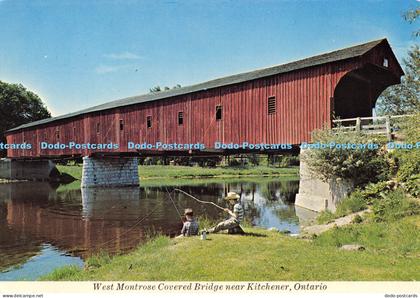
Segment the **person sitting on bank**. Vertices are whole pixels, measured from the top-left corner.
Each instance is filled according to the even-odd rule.
[[[182,234],[177,237],[190,236],[194,236],[198,235],[199,230],[199,226],[197,221],[195,219],[193,214],[193,210],[191,208],[187,208],[184,212],[184,217],[185,215],[186,220],[184,223],[182,228],[181,233]]]
[[[237,193],[233,192],[229,192],[225,199],[229,201],[230,205],[233,205],[233,211],[227,208],[223,209],[231,216],[226,220],[219,223],[214,227],[206,231],[209,233],[216,233],[220,231],[227,230],[229,234],[244,234],[244,232],[240,225],[244,218],[244,211],[239,201],[240,197]]]

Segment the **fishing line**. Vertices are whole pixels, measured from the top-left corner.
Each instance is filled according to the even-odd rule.
[[[182,223],[183,222],[183,218],[176,205],[173,199],[172,198],[172,197],[169,191],[168,190],[168,189],[165,185],[165,188],[169,196],[169,197],[173,204],[178,214],[181,219]]]
[[[106,244],[110,243],[118,239],[132,231],[134,228],[150,216],[161,206],[157,206],[157,207],[152,210],[152,211],[142,218],[140,219],[132,226],[126,231],[119,235],[119,236],[102,243],[98,245],[99,248],[103,247]],[[172,202],[177,212],[181,219],[182,221],[182,216],[179,211],[174,202],[167,188],[168,187],[165,187]]]
[[[180,189],[175,188],[174,190],[175,192],[175,190],[180,192],[189,197],[192,198],[197,201],[204,204],[210,204],[222,210],[224,210],[226,209],[212,202],[200,200],[199,199],[184,191]]]
[[[160,206],[155,207],[152,211],[142,218],[140,219],[132,226],[127,230],[121,234],[119,236],[107,241],[102,243],[97,246],[100,248],[104,246],[104,245],[114,241],[121,238],[121,236],[123,236],[132,231],[133,229],[147,218],[153,214]]]

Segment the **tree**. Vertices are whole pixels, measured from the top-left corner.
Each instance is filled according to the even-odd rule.
[[[181,88],[181,86],[182,85],[179,84],[175,85],[175,86],[171,88],[167,86],[166,86],[162,88],[158,85],[149,89],[149,90],[151,93],[155,93],[163,91],[167,91],[168,90]]]
[[[409,22],[411,24],[415,22],[418,18],[420,15],[420,6],[419,8],[411,9],[406,12],[403,16],[405,20]],[[420,35],[420,30],[416,30],[413,34],[414,36],[419,37]]]
[[[5,142],[5,138],[4,134],[6,130],[16,127],[23,124],[51,117],[51,115],[38,95],[28,90],[21,84],[11,84],[0,81],[0,142]],[[5,152],[0,151],[0,155],[5,154]]]
[[[403,60],[403,64],[405,65],[405,76],[403,77],[400,85],[395,85],[388,88],[382,93],[377,102],[376,109],[378,115],[398,115],[418,112],[420,109],[420,52],[419,45],[415,44],[408,52],[408,57]],[[411,24],[412,24],[420,17],[420,7],[409,10],[403,14],[403,18]],[[412,33],[414,37],[420,37],[420,29]]]
[[[420,50],[419,45],[415,45],[409,50],[407,58],[403,60],[405,67],[405,75],[402,79],[401,84],[392,86],[383,92],[378,100],[377,107],[377,111],[379,115],[396,115],[407,114],[419,111],[420,109]]]

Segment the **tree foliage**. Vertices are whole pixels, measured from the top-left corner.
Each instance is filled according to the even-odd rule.
[[[324,181],[339,178],[352,181],[355,186],[363,186],[370,182],[375,182],[387,179],[390,172],[390,166],[384,152],[383,147],[387,139],[380,137],[374,137],[363,134],[362,132],[334,131],[330,129],[322,129],[314,132],[313,137],[315,144],[362,144],[374,144],[378,145],[364,148],[350,149],[343,146],[325,146],[325,148],[307,150],[301,158],[307,162],[309,170],[317,177]]]
[[[405,68],[405,75],[402,79],[401,84],[392,86],[386,89],[379,98],[376,106],[378,115],[395,115],[410,114],[420,110],[420,49],[419,45],[415,45],[409,50],[407,58],[403,60]]]
[[[171,88],[167,86],[161,87],[158,85],[151,88],[148,90],[152,93],[155,93],[163,91],[168,91],[168,90],[181,88],[181,86],[182,85],[179,84],[175,85],[175,86]]]
[[[403,16],[405,20],[409,22],[409,23],[413,23],[419,18],[420,14],[420,7],[416,7],[418,8],[408,10]],[[420,30],[417,30],[413,32],[413,34],[414,36],[419,37],[420,35]]]
[[[397,177],[402,181],[407,181],[411,179],[416,175],[420,174],[420,155],[417,148],[416,150],[414,146],[414,149],[404,149],[394,150],[393,155],[398,159],[398,168]],[[413,145],[420,141],[420,112],[417,113],[406,119],[400,124],[401,130],[401,135],[403,135],[405,143]],[[420,190],[420,184],[416,187]]]
[[[4,132],[9,129],[27,123],[51,117],[51,115],[38,95],[28,90],[21,84],[11,84],[0,81],[0,142],[5,142]]]

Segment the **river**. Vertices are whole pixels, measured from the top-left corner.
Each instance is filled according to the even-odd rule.
[[[144,186],[132,188],[79,189],[79,187],[53,186],[48,183],[24,182],[20,183],[0,184],[0,280],[34,280],[58,267],[71,264],[83,267],[83,260],[90,255],[105,251],[110,254],[128,252],[157,233],[173,236],[179,233],[182,223],[178,213],[188,207],[192,208],[198,217],[214,221],[223,219],[225,214],[213,206],[199,203],[174,190],[174,185]],[[298,188],[299,180],[283,180],[268,178],[259,178],[258,182],[246,180],[226,181],[203,180],[198,183],[175,186],[205,201],[210,201],[222,206],[227,206],[223,198],[230,190],[241,194],[241,202],[244,208],[246,221],[253,225],[268,228],[272,227],[295,234],[299,232],[300,223],[313,219],[315,213],[294,206],[294,201]]]

